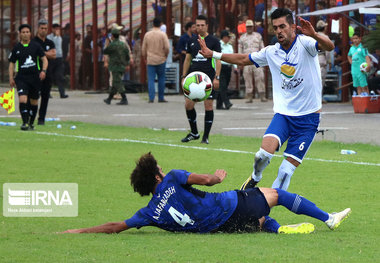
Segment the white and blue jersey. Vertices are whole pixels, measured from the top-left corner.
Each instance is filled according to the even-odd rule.
[[[318,129],[321,114],[317,113],[322,107],[322,89],[321,72],[318,57],[318,42],[313,38],[303,35],[297,35],[290,48],[286,51],[278,42],[274,45],[268,46],[258,52],[249,54],[249,58],[256,67],[265,66],[269,66],[272,77],[274,111],[275,113],[271,123],[265,133],[264,137],[269,136],[275,137],[279,143],[279,149],[284,142],[288,140],[288,144],[283,156],[292,158],[301,163],[311,144]]]
[[[238,200],[236,191],[231,191],[219,193],[210,193],[198,190],[187,184],[188,177],[191,173],[184,170],[171,170],[156,187],[155,193],[149,202],[147,206],[139,210],[130,219],[124,220],[128,227],[134,227],[139,228],[145,226],[155,226],[168,231],[180,232],[184,231],[189,232],[206,233],[216,229],[227,221],[234,212],[237,206]]]
[[[322,88],[321,73],[318,58],[318,42],[313,38],[303,35],[297,35],[290,48],[286,51],[278,42],[274,45],[268,46],[258,52],[249,53],[249,58],[256,67],[265,66],[269,66],[272,76],[274,112],[290,116],[297,116],[306,115],[320,110],[322,106]]]

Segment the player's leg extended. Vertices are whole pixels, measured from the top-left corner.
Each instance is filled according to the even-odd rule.
[[[279,150],[283,142],[287,140],[288,136],[288,125],[285,118],[279,114],[275,114],[269,126],[264,135],[260,150],[255,154],[252,174],[243,184],[240,189],[242,190],[253,187],[261,180],[263,171],[268,165],[275,151]]]
[[[186,113],[189,123],[191,130],[191,131],[186,137],[181,140],[183,142],[188,142],[192,140],[196,140],[200,138],[200,135],[198,134],[197,123],[197,115],[194,106],[195,106],[195,102],[189,99],[185,98],[185,105]]]
[[[268,204],[270,208],[276,205],[280,205],[285,207],[294,213],[306,215],[317,219],[323,222],[332,230],[336,229],[340,224],[343,220],[347,218],[351,212],[350,207],[338,213],[332,213],[330,214],[322,210],[318,207],[312,202],[302,196],[279,189],[260,188],[260,190],[264,195],[267,200]]]
[[[315,230],[315,226],[313,224],[304,222],[304,223],[295,224],[291,225],[282,225],[282,226],[274,219],[268,216],[265,216],[259,220],[261,227],[262,230],[266,232],[272,233],[285,234],[307,234],[311,233]]]
[[[287,116],[288,121],[289,125],[289,132],[291,135],[288,141],[287,147],[284,152],[285,159],[280,166],[278,171],[278,175],[272,185],[272,188],[279,188],[285,190],[287,190],[289,186],[291,178],[296,168],[302,161],[312,143],[314,138],[317,131],[320,120],[320,113],[313,113],[303,116]]]

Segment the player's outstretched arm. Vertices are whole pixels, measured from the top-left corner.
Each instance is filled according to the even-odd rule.
[[[303,34],[311,37],[318,41],[318,48],[323,51],[330,51],[334,49],[334,43],[326,36],[316,33],[313,27],[309,21],[302,19],[304,18],[299,17],[300,23],[301,26],[297,26],[297,30],[298,28]]]
[[[214,174],[193,174],[195,173],[190,174],[188,178],[187,183],[191,185],[193,184],[200,185],[204,185],[211,186],[222,182],[227,175],[227,173],[226,171],[221,169],[217,169]]]
[[[124,221],[120,221],[122,222],[112,222],[106,223],[102,225],[92,227],[88,228],[76,229],[70,229],[63,232],[61,233],[106,233],[108,234],[119,233],[123,231],[128,230],[129,228]]]
[[[200,37],[199,36],[198,40],[200,44],[201,48],[200,52],[204,57],[209,58],[213,58],[221,60],[229,63],[238,65],[241,66],[250,65],[254,64],[250,61],[249,56],[249,54],[236,54],[238,53],[230,54],[225,54],[213,51],[208,48],[204,40]]]

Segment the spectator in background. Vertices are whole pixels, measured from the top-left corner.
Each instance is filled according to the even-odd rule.
[[[111,30],[112,37],[111,42],[104,50],[104,54],[109,55],[109,63],[108,68],[112,76],[112,84],[110,88],[110,92],[108,98],[103,101],[107,104],[110,104],[113,97],[117,92],[121,94],[122,100],[116,105],[127,105],[128,103],[127,98],[125,93],[125,89],[122,80],[123,76],[129,63],[130,56],[129,50],[125,44],[119,40],[120,33],[119,29],[115,28]]]
[[[327,71],[328,66],[331,65],[331,56],[329,51],[321,51],[318,53],[318,57],[321,70],[322,86],[322,95],[323,93],[323,87],[325,86]],[[322,20],[319,20],[316,25],[316,32],[326,37],[329,37],[325,34],[327,27],[328,24]]]
[[[75,71],[76,77],[75,79],[76,83],[76,87],[78,87],[81,85],[82,81],[81,82],[82,77],[81,70],[82,50],[82,41],[81,34],[78,32],[76,32],[75,37]]]
[[[41,45],[49,64],[56,58],[56,53],[55,46],[54,42],[47,38],[48,26],[48,22],[45,18],[38,21],[38,27],[36,36],[33,40]],[[40,89],[41,99],[38,120],[37,125],[45,125],[45,120],[50,94],[52,84],[52,80],[51,71],[47,71],[45,79],[41,80],[41,91]],[[40,57],[40,66],[42,61]],[[52,65],[48,65],[49,68]]]
[[[64,68],[64,76],[69,75],[70,75],[70,69],[68,55],[70,43],[70,25],[68,22],[63,29],[62,32],[62,49]]]
[[[70,97],[65,93],[65,89],[64,66],[62,47],[62,44],[61,29],[59,24],[56,23],[52,25],[52,33],[47,36],[47,38],[54,42],[56,51],[56,57],[55,59],[50,61],[51,62],[49,66],[49,74],[51,74],[53,81],[57,84],[60,95],[60,98],[64,99]]]
[[[246,22],[248,18],[245,14],[244,16],[240,16],[238,19],[238,34],[239,38],[242,34],[246,33]]]
[[[254,89],[252,76],[254,76],[255,86],[260,96],[262,102],[266,102],[267,100],[265,97],[264,72],[262,67],[257,68],[254,64],[243,67],[243,75],[245,82],[247,103],[252,103],[253,101]],[[247,20],[246,23],[247,33],[243,34],[239,40],[238,53],[243,54],[248,54],[253,52],[257,52],[264,48],[264,44],[261,36],[258,32],[253,32],[254,25],[252,20]]]
[[[187,44],[190,39],[194,36],[196,36],[196,26],[194,22],[188,22],[185,26],[185,32],[180,38],[177,44],[176,49],[178,53],[179,55],[180,53],[180,65],[182,66],[185,59],[186,55]],[[182,75],[182,67],[181,70],[180,75]]]
[[[86,35],[83,41],[82,62],[82,66],[83,78],[82,83],[83,81],[83,88],[88,89],[92,87],[93,76],[92,55],[91,45],[92,37],[92,25],[88,24],[87,26],[86,24]]]
[[[351,39],[353,44],[350,49],[347,56],[348,60],[351,65],[351,72],[353,80],[353,87],[357,89],[357,95],[364,94],[368,95],[369,93],[368,87],[367,78],[366,74],[360,70],[360,65],[365,62],[367,63],[366,72],[369,72],[370,68],[370,59],[368,55],[368,50],[362,46],[361,42],[361,38],[359,34],[355,33],[354,34]]]
[[[156,17],[153,21],[153,29],[145,34],[143,41],[142,48],[142,55],[147,63],[148,81],[149,99],[149,103],[153,103],[155,96],[155,78],[157,74],[158,80],[158,102],[168,102],[164,99],[165,81],[165,76],[166,60],[168,56],[169,52],[169,41],[167,35],[160,30],[161,23],[160,19]]]
[[[231,77],[232,65],[229,63],[222,61],[221,64],[220,80],[220,84],[219,89],[217,93],[217,98],[216,109],[222,110],[223,109],[229,110],[233,105],[230,101],[227,92],[228,88]],[[222,30],[220,38],[221,52],[225,54],[233,54],[234,52],[233,47],[229,42],[230,38],[229,33],[227,30]],[[235,73],[237,73],[237,66],[233,64]],[[224,105],[226,107],[223,107],[223,103]]]

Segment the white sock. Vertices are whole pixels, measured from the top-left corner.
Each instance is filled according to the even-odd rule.
[[[263,171],[267,166],[270,162],[270,161],[273,156],[274,155],[270,153],[261,148],[260,148],[258,152],[255,155],[253,167],[252,177],[254,181],[259,182],[262,178],[262,173]]]
[[[284,159],[278,170],[278,175],[275,181],[273,182],[272,187],[273,188],[279,188],[286,191],[289,186],[291,178],[296,168],[296,166],[295,166],[285,159]]]

